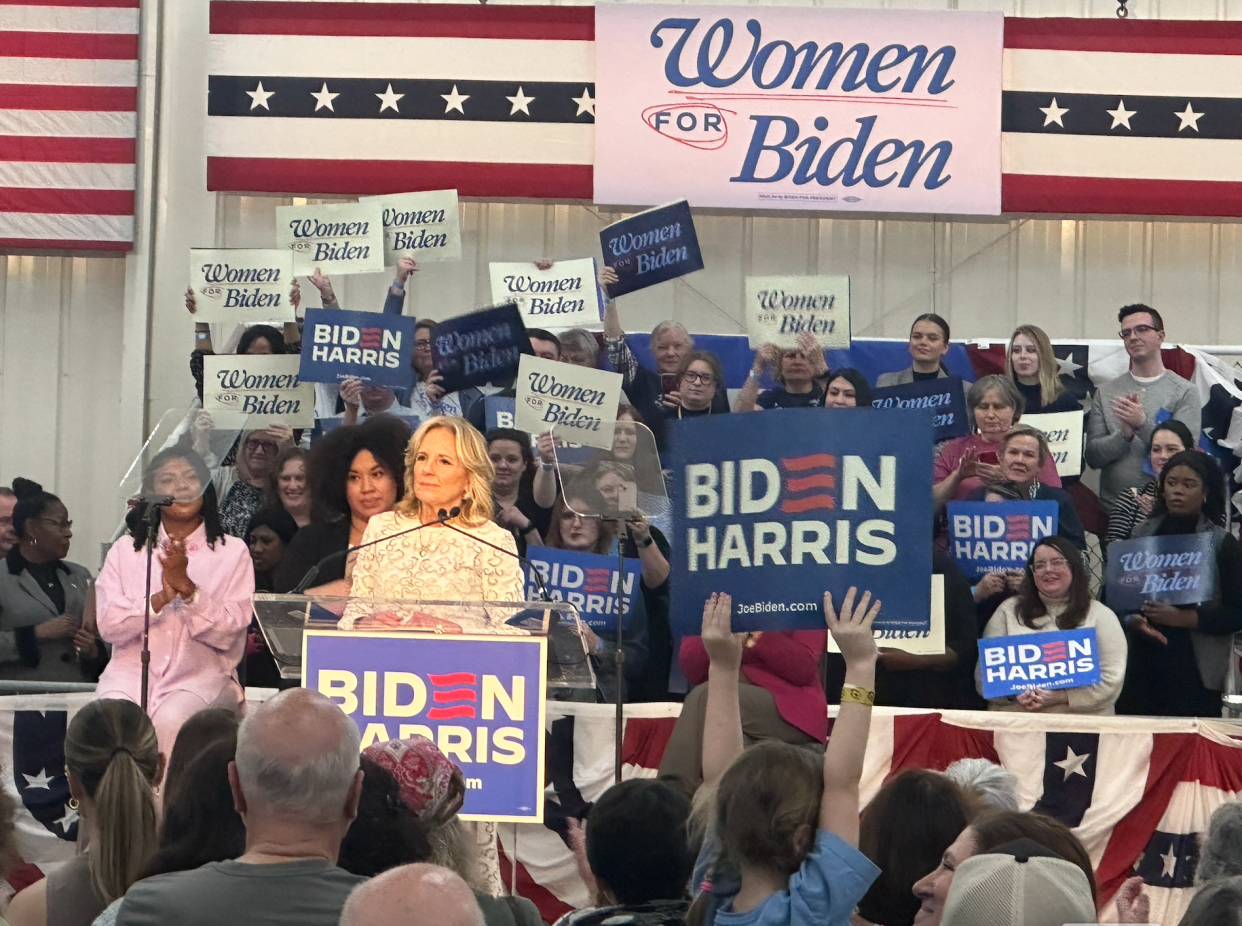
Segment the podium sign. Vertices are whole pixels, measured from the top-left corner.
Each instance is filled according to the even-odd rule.
[[[419,734],[433,741],[463,771],[467,786],[461,819],[540,823],[543,819],[545,689],[547,639],[539,636],[428,635],[412,633],[343,632],[306,629],[303,639],[303,684],[334,700],[361,730],[363,748],[375,742]]]

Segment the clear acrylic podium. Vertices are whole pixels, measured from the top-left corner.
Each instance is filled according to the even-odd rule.
[[[566,601],[492,602],[454,602],[285,595],[258,593],[253,597],[253,611],[282,678],[300,679],[302,671],[304,630],[330,631],[346,625],[349,633],[382,632],[409,632],[411,636],[457,634],[508,636],[544,635],[548,640],[547,688],[552,689],[595,689],[595,679],[577,609]]]

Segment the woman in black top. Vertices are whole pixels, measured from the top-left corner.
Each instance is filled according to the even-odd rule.
[[[1125,618],[1131,647],[1125,683],[1116,707],[1118,714],[1220,717],[1221,693],[1229,671],[1233,633],[1242,630],[1242,547],[1224,527],[1224,476],[1213,459],[1194,450],[1176,453],[1165,465],[1160,477],[1153,515],[1134,530],[1135,537],[1209,533],[1216,553],[1217,587],[1209,602],[1180,607],[1152,599],[1145,600],[1141,613]]]
[[[66,562],[72,536],[72,524],[64,504],[33,481],[17,478],[12,487],[18,498],[13,514],[14,529],[19,539],[0,567],[0,678],[79,682],[97,678],[100,665],[95,664],[103,651],[94,633],[83,626],[83,612],[92,577],[87,569],[75,563]]]
[[[820,407],[824,406],[824,389],[817,379],[828,372],[823,352],[809,332],[805,332],[798,338],[798,347],[782,350],[771,344],[764,344],[757,352],[749,376],[738,396],[734,411],[742,412],[760,409]],[[779,388],[758,392],[760,379],[770,367]]]
[[[544,508],[537,503],[533,490],[536,467],[529,433],[511,428],[494,428],[486,434],[489,456],[495,470],[495,480],[493,484],[494,521],[514,533],[519,556],[525,556],[527,545],[542,546],[550,523],[551,508]]]
[[[1006,357],[1005,370],[1025,399],[1024,414],[1051,413],[1070,411],[1082,412],[1082,407],[1077,397],[1065,389],[1060,377],[1060,368],[1047,335],[1041,328],[1033,325],[1020,325],[1012,334]]]
[[[272,578],[272,588],[279,593],[291,592],[323,558],[358,544],[372,515],[391,510],[404,495],[405,449],[411,434],[404,420],[381,414],[358,426],[340,426],[319,441],[308,457],[308,478],[312,493],[312,522],[297,532]],[[308,594],[348,596],[353,563],[338,557],[323,565]]]

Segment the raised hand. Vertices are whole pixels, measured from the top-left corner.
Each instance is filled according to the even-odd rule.
[[[731,596],[725,593],[714,593],[705,603],[702,620],[701,639],[711,665],[736,673],[740,669],[746,634],[733,632],[731,627],[732,605]]]
[[[441,384],[442,377],[438,370],[433,369],[429,374],[424,384],[425,389],[425,393],[429,402],[434,405],[440,404],[446,393]]]
[[[339,390],[340,397],[344,403],[348,406],[358,407],[361,403],[362,385],[361,381],[353,376],[342,381]]]
[[[289,296],[290,302],[296,313],[300,307],[301,299],[300,282],[295,278],[291,285]]]
[[[399,285],[404,286],[409,276],[419,269],[417,263],[413,258],[407,257],[400,257],[397,266],[396,280]]]
[[[872,601],[870,591],[864,592],[862,599],[855,604],[856,588],[850,587],[842,603],[839,617],[834,607],[831,593],[826,591],[823,600],[826,623],[845,660],[847,667],[876,662],[878,651],[872,632],[872,626],[881,609],[881,600]]]
[[[828,372],[828,367],[824,352],[813,334],[809,331],[802,331],[797,338],[798,348],[805,354],[815,376],[822,376]]]
[[[162,567],[163,582],[166,589],[184,598],[190,598],[197,588],[187,575],[188,557],[184,541],[169,538],[162,546],[159,559]]]
[[[195,314],[197,310],[196,303],[196,296],[192,287],[187,287],[185,299],[185,304],[187,309],[191,314]]]
[[[332,305],[336,304],[336,299],[330,279],[324,274],[320,268],[316,267],[313,273],[309,278],[310,282],[314,285],[321,295],[321,301],[324,306]]]
[[[608,286],[619,282],[619,277],[614,269],[610,266],[604,265],[599,272],[598,279],[601,286],[607,288]]]

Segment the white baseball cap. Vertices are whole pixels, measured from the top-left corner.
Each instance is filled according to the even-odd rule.
[[[957,870],[943,909],[942,926],[1062,926],[1096,921],[1096,912],[1089,883],[1083,871],[1031,839],[1020,839],[964,861]]]

